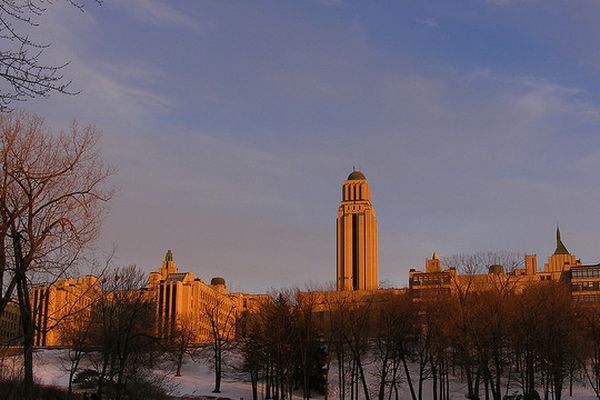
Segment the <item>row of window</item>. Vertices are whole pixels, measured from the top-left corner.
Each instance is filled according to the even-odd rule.
[[[448,296],[452,293],[449,288],[433,288],[429,289],[419,289],[411,290],[410,295],[414,298],[422,298],[443,296]]]
[[[9,339],[15,338],[15,331],[0,329],[0,338]]]
[[[345,201],[352,200],[362,200],[362,184],[355,184],[353,185],[347,185],[343,186],[342,191],[342,196]],[[357,191],[357,187],[358,189],[358,194]]]
[[[596,281],[588,281],[584,282],[576,282],[572,283],[571,287],[571,291],[573,292],[586,291],[600,291],[600,282]]]
[[[14,321],[17,321],[18,317],[18,314],[11,312],[5,311],[2,316],[3,319]]]
[[[578,302],[600,302],[600,295],[584,295],[580,296],[574,296],[574,300]]]
[[[412,285],[450,285],[450,275],[432,275],[434,276],[428,275],[417,275],[412,277]]]
[[[597,268],[593,267],[595,268],[590,268],[572,269],[571,272],[571,278],[573,279],[584,278],[600,278],[600,268]]]
[[[0,327],[3,328],[13,329],[17,329],[17,323],[13,321],[2,320],[0,323]]]

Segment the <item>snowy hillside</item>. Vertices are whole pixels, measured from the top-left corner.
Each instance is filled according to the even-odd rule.
[[[250,383],[230,376],[223,380],[221,394],[212,394],[213,383],[213,375],[211,370],[204,362],[196,360],[195,362],[188,358],[183,366],[181,377],[175,377],[173,368],[165,363],[164,368],[152,371],[158,379],[165,379],[172,391],[172,395],[180,397],[198,397],[203,396],[228,399],[251,399],[251,390]],[[64,350],[40,350],[34,354],[34,373],[38,382],[45,384],[66,387],[68,383],[68,373],[64,365]],[[596,398],[592,390],[588,387],[581,385],[574,388],[574,396],[570,398],[566,390],[563,394],[563,399],[584,400],[592,400]],[[457,381],[453,381],[450,388],[451,400],[464,400],[465,385]],[[330,378],[330,399],[338,398],[336,391],[338,384],[334,373]],[[8,369],[18,370],[19,363],[7,358],[4,362],[5,373]],[[410,399],[410,394],[406,385],[402,385],[399,397],[403,399]],[[423,399],[431,399],[431,391],[426,388]],[[260,387],[258,395],[262,398],[262,392]],[[300,393],[293,399],[301,399]]]

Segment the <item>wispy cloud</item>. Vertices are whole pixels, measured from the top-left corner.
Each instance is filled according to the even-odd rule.
[[[335,7],[339,7],[343,5],[343,0],[319,0],[320,3],[326,7],[331,7],[331,8]]]
[[[166,2],[161,2],[153,0],[129,0],[124,2],[119,2],[120,5],[126,9],[137,19],[143,22],[163,26],[176,26],[195,31],[200,31],[207,28],[206,24],[193,18],[171,6]]]
[[[548,116],[555,115],[559,112],[579,117],[587,121],[593,120],[597,122],[600,121],[600,107],[587,99],[588,92],[580,88],[555,83],[543,78],[528,76],[513,76],[501,74],[487,69],[482,69],[463,75],[466,80],[482,80],[500,84],[513,90],[508,94],[516,107],[528,114],[533,119],[540,119]]]
[[[439,28],[440,25],[439,24],[436,18],[432,17],[428,17],[430,18],[421,19],[417,19],[416,22],[420,24],[427,26],[425,27],[436,29],[434,28]]]

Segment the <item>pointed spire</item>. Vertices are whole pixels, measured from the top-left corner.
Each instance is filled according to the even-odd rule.
[[[558,225],[557,223],[556,236],[556,249],[554,253],[554,255],[563,254],[570,254],[566,247],[563,243],[560,236],[560,230]]]

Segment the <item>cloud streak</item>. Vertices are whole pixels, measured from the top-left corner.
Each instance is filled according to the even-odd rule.
[[[119,2],[119,4],[138,20],[146,23],[159,26],[184,28],[193,31],[202,31],[208,28],[206,24],[180,11],[164,2],[152,0],[129,0],[125,2]]]

